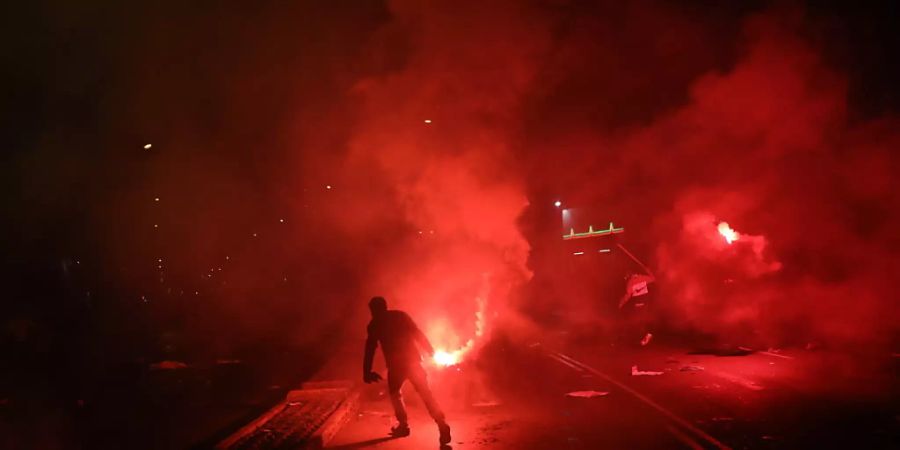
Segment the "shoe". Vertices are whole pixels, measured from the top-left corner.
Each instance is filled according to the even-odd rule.
[[[441,445],[445,445],[451,442],[450,428],[448,424],[444,423],[438,425],[439,430],[440,434],[439,441]]]
[[[393,437],[406,437],[410,435],[410,429],[408,424],[399,424],[396,426],[391,428],[390,435]]]

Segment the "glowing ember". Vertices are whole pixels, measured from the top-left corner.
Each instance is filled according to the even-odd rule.
[[[458,354],[452,354],[442,350],[436,350],[433,356],[433,359],[436,364],[441,366],[448,367],[457,364],[459,361]]]
[[[736,231],[731,228],[727,222],[720,222],[718,225],[718,230],[720,234],[724,237],[728,244],[731,244],[735,241],[739,240],[740,234]]]

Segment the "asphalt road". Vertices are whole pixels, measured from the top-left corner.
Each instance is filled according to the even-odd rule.
[[[524,343],[508,342],[487,347],[478,361],[452,369],[431,369],[431,382],[444,404],[454,430],[453,449],[647,449],[666,448],[713,449],[898,448],[898,403],[895,359],[890,355],[863,367],[845,355],[827,351],[738,352],[733,357],[691,353],[691,349],[652,343],[646,347],[619,349],[609,346]],[[331,441],[330,448],[420,449],[437,447],[437,433],[411,389],[405,394],[411,405],[412,437],[388,440],[385,435],[393,420],[383,386],[371,386],[366,393],[361,412]],[[567,396],[580,390],[600,393],[590,398]]]

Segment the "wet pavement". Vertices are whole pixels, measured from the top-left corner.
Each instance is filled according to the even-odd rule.
[[[868,371],[853,370],[855,377],[844,376],[840,365],[849,363],[840,356],[826,352],[785,351],[734,352],[732,357],[693,353],[687,348],[655,346],[625,349],[570,346],[533,345],[489,350],[481,357],[503,360],[490,367],[491,377],[484,378],[485,363],[447,369],[430,368],[431,381],[446,410],[453,432],[452,448],[461,449],[729,448],[742,449],[865,448],[896,448],[899,441],[896,371],[890,357]],[[404,393],[409,405],[412,436],[392,440],[386,434],[394,422],[383,384],[365,387],[361,409],[329,444],[327,448],[438,449],[437,430],[410,387]],[[604,394],[591,397],[566,396],[575,391],[596,391]]]

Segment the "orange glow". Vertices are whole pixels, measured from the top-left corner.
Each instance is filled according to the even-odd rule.
[[[440,326],[434,326],[430,327],[429,331],[430,341],[438,343],[437,348],[432,358],[433,362],[439,367],[448,367],[456,365],[462,362],[464,356],[474,349],[478,340],[484,335],[485,327],[485,316],[486,302],[483,297],[477,297],[476,301],[478,305],[478,309],[475,314],[475,331],[474,336],[470,338],[462,346],[457,332],[451,328],[447,328]]]
[[[440,366],[448,367],[457,364],[459,361],[459,351],[449,353],[443,350],[436,350],[433,356],[433,359],[436,364]]]
[[[718,230],[720,234],[724,237],[728,244],[731,244],[735,241],[739,240],[740,236],[738,232],[731,228],[727,222],[720,222],[718,225]]]

